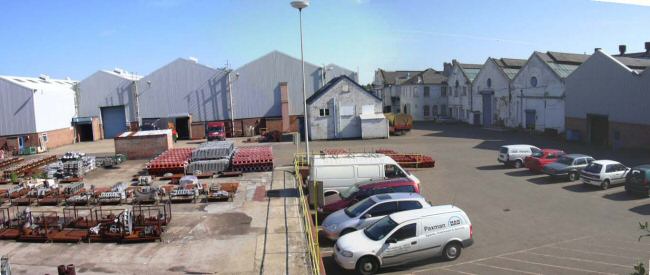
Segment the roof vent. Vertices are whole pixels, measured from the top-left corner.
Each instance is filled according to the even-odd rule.
[[[44,80],[49,80],[50,77],[48,75],[44,74],[40,74],[39,77],[39,79]]]
[[[594,51],[595,52],[601,51],[603,49],[601,48],[595,48]]]
[[[193,63],[198,63],[198,58],[190,56],[188,59],[191,61],[195,62]]]
[[[626,51],[626,45],[622,44],[623,45],[619,45],[619,51],[620,55],[624,55]]]
[[[645,45],[646,53],[650,53],[650,42],[645,42]]]
[[[123,74],[124,72],[124,70],[120,68],[114,68],[113,72],[117,74]]]

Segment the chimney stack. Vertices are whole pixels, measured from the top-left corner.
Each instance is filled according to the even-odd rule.
[[[650,54],[650,42],[645,42],[645,45],[646,53]]]
[[[620,55],[624,55],[626,51],[626,45],[622,44],[623,45],[619,45],[619,51]]]
[[[599,48],[595,48],[594,51],[595,52],[601,51],[603,49]]]

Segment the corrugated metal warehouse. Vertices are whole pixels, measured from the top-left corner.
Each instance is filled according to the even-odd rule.
[[[141,78],[119,70],[113,71],[100,71],[85,79],[79,85],[80,99],[79,116],[86,122],[98,117],[102,124],[103,138],[112,138],[121,132],[137,127],[138,116],[143,124],[155,123],[159,128],[166,128],[168,123],[173,123],[179,133],[179,138],[205,138],[204,127],[206,121],[225,121],[228,134],[242,135],[246,133],[245,129],[254,128],[257,133],[262,130],[298,131],[298,116],[302,116],[302,84],[300,60],[280,52],[274,51],[232,71],[212,68],[198,63],[195,59],[178,59]],[[308,97],[331,79],[342,74],[357,80],[357,74],[334,64],[321,67],[305,62],[306,90]],[[285,90],[284,114],[286,127],[283,127],[283,103],[281,90]],[[231,111],[234,118],[234,130],[232,124]],[[231,100],[233,109],[229,109]]]
[[[45,75],[38,78],[5,76],[0,76],[0,119],[0,148],[9,151],[16,153],[23,149],[32,147],[43,150],[73,143],[74,139],[74,130],[70,126],[71,121],[75,114],[75,93],[73,89],[75,82],[70,80],[51,79]]]
[[[328,83],[307,99],[309,116],[309,130],[310,138],[314,140],[336,139],[365,138],[388,138],[388,122],[382,113],[382,103],[381,99],[363,88],[357,82],[346,76],[340,76],[335,78]],[[362,127],[364,123],[367,127]],[[366,129],[365,134],[362,129]]]

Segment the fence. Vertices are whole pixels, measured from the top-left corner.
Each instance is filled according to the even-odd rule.
[[[312,274],[316,275],[325,274],[324,267],[320,253],[318,234],[317,215],[312,219],[311,213],[306,195],[305,194],[303,186],[304,186],[303,179],[300,168],[306,163],[304,155],[296,154],[294,158],[294,163],[295,175],[300,202],[299,204],[300,214],[303,219],[303,230],[305,231],[308,242],[308,246],[309,257],[311,262]]]

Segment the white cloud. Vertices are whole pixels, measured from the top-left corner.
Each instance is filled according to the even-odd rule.
[[[594,0],[592,1],[598,2],[602,2],[620,4],[632,5],[645,6],[650,6],[650,0]]]

